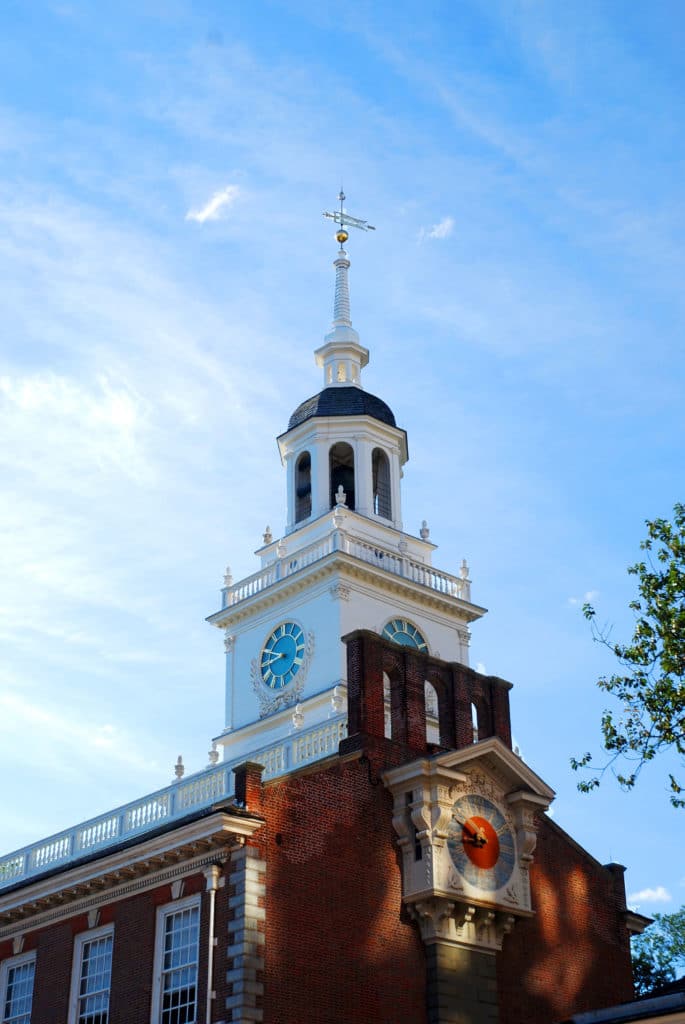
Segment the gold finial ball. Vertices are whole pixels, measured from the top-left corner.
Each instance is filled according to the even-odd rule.
[[[349,237],[348,232],[341,228],[336,234],[336,240],[342,245],[347,241]]]

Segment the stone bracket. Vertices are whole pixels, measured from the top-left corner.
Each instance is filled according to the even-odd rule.
[[[407,909],[414,920],[418,923],[423,941],[427,944],[439,941],[494,952],[501,950],[504,936],[512,930],[517,919],[515,915],[501,909],[484,907],[438,896],[432,896],[407,904]]]

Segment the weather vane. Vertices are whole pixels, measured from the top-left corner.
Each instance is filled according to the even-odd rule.
[[[341,250],[349,235],[345,227],[350,226],[366,231],[376,229],[366,221],[350,216],[344,209],[343,204],[345,199],[345,195],[341,187],[338,198],[340,202],[340,210],[335,212],[323,212],[323,216],[334,221],[336,224],[340,225],[339,229],[336,233],[336,238],[340,245]]]

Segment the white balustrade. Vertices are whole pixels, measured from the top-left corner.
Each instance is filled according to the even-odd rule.
[[[203,774],[191,779],[176,789],[175,794],[175,806],[177,813],[181,810],[213,803],[230,795],[228,783],[230,773],[223,764],[221,770]]]
[[[7,884],[20,877],[25,873],[26,863],[26,859],[24,854],[13,855],[0,862],[0,885]]]
[[[169,817],[170,809],[170,793],[157,793],[151,798],[144,799],[126,810],[124,831],[127,833],[152,825]]]
[[[232,586],[222,590],[224,606],[232,606],[254,596],[281,580],[337,551],[341,551],[364,562],[448,596],[470,601],[470,583],[468,579],[457,577],[408,558],[402,554],[360,539],[342,530],[335,529],[323,539],[292,553]]]
[[[347,726],[346,720],[339,720],[311,730],[295,739],[294,748],[294,765],[304,764],[336,752],[340,741],[346,736]]]
[[[95,821],[84,826],[77,831],[76,842],[77,849],[88,850],[118,837],[120,830],[120,815],[112,815]]]
[[[73,838],[71,834],[53,837],[33,848],[30,855],[30,864],[33,869],[41,869],[63,860],[71,855]]]
[[[18,851],[13,852],[0,860],[0,891],[20,882],[25,882],[55,866],[66,866],[89,854],[101,853],[134,834],[139,839],[165,821],[171,823],[192,809],[200,809],[230,797],[233,792],[233,769],[245,760],[244,755],[239,758],[213,766],[157,792]],[[342,715],[280,742],[250,753],[250,760],[264,765],[264,778],[275,778],[296,767],[337,752],[339,741],[347,735],[346,715]]]
[[[256,756],[256,760],[264,766],[263,778],[272,778],[281,774],[286,770],[287,762],[287,752],[285,744],[282,744],[275,747],[266,749]]]

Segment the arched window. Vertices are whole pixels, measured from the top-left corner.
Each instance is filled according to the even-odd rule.
[[[440,744],[439,708],[437,691],[431,682],[425,681],[424,687],[425,701],[426,727],[426,741],[429,743]]]
[[[332,508],[336,505],[336,494],[340,485],[345,495],[345,503],[349,509],[355,509],[355,490],[354,453],[352,447],[344,442],[339,442],[331,447],[329,455],[330,473],[330,503]]]
[[[312,507],[311,484],[311,457],[309,452],[303,452],[298,458],[295,471],[295,521],[299,522],[311,516]]]
[[[477,743],[479,738],[478,710],[475,703],[471,703],[472,734],[474,744]]]
[[[390,469],[388,457],[382,449],[376,447],[372,453],[372,473],[373,507],[374,513],[387,519],[392,519],[390,477]]]
[[[384,732],[385,738],[392,738],[391,696],[391,687],[390,680],[387,674],[383,672],[383,696],[384,718]]]

